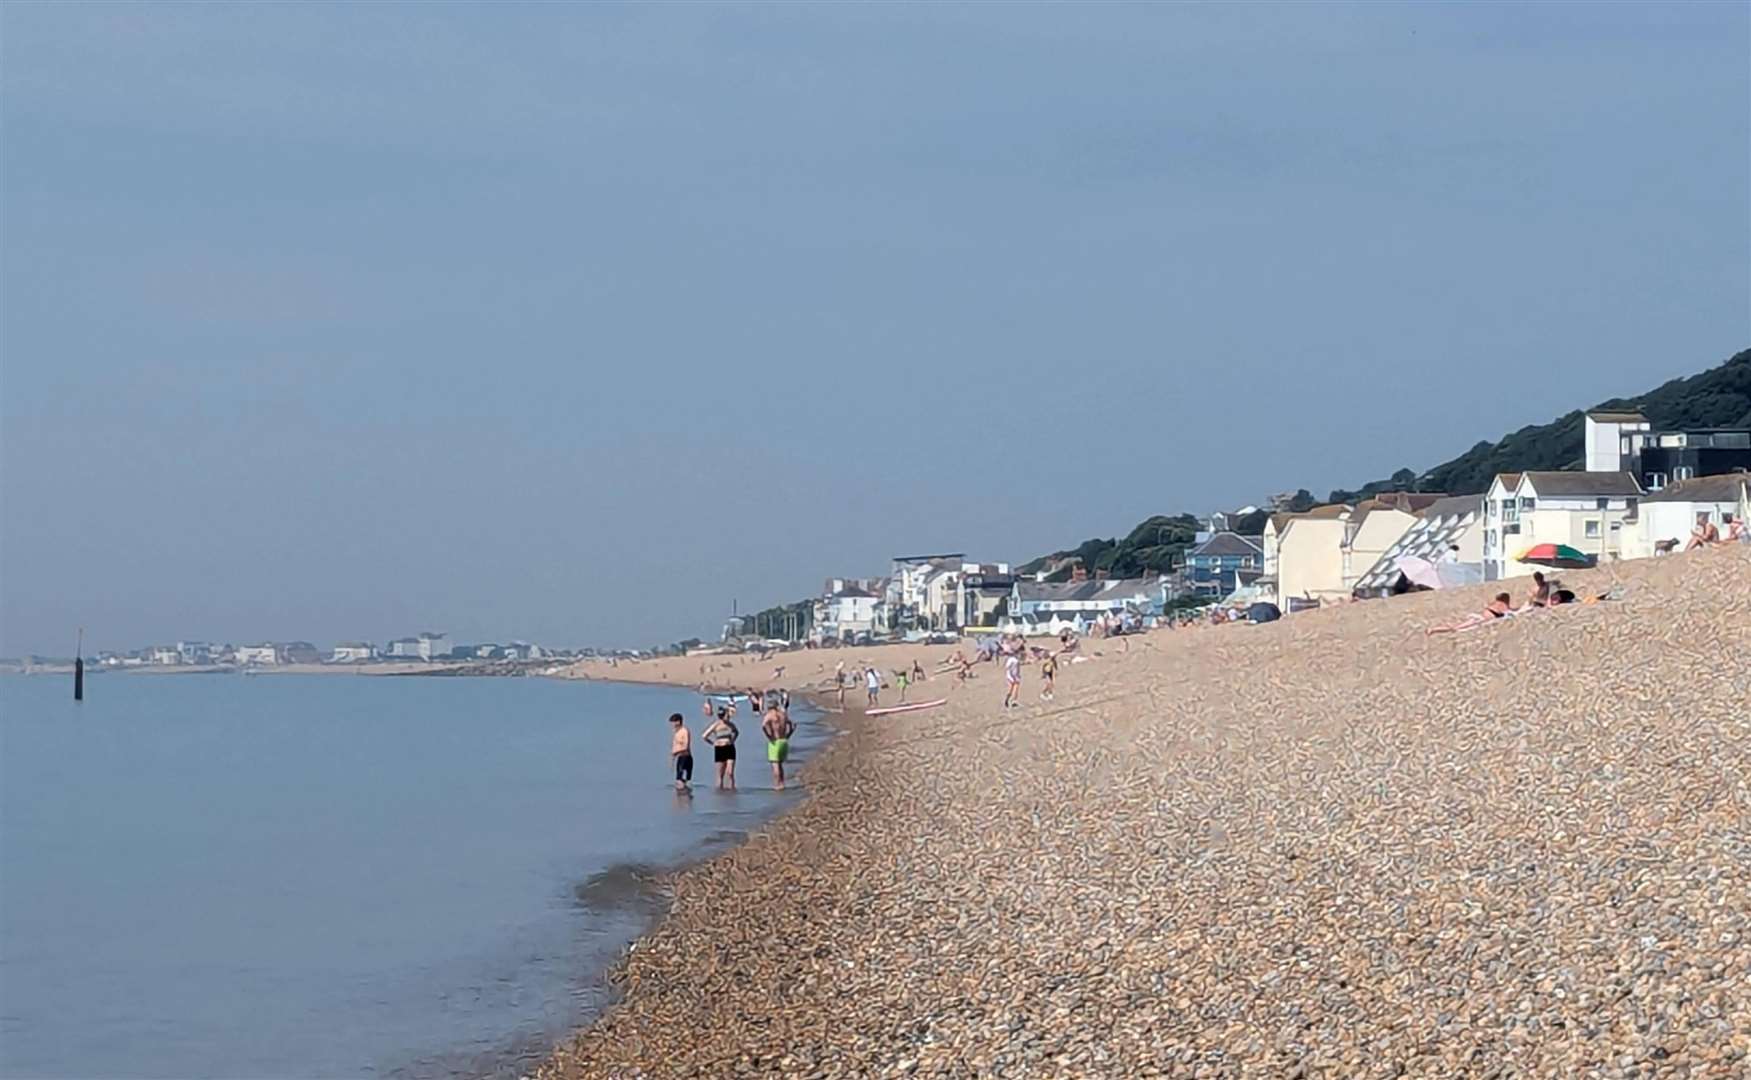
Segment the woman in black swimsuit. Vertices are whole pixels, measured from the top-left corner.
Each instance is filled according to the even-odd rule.
[[[701,738],[712,746],[716,775],[716,786],[720,789],[735,790],[735,766],[736,756],[735,743],[739,735],[739,729],[729,720],[729,708],[719,707],[715,722],[702,733]]]

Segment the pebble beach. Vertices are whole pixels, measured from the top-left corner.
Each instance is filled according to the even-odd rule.
[[[616,969],[620,1003],[552,1055],[538,1078],[766,1076],[1119,1077],[1731,1077],[1751,1075],[1751,556],[1741,545],[1562,575],[1583,596],[1619,584],[1623,598],[1496,621],[1466,633],[1426,637],[1423,628],[1478,609],[1502,584],[1339,606],[1260,626],[1200,627],[1083,644],[1087,662],[1062,665],[1055,703],[1038,703],[1038,665],[1027,670],[1022,709],[1001,710],[1002,672],[988,663],[963,687],[944,674],[911,689],[911,699],[950,698],[942,708],[888,717],[842,716],[843,734],[802,771],[809,798],[736,849],[672,877],[670,913]],[[837,659],[932,666],[952,649],[889,647],[730,660],[701,675],[699,659],[659,661],[579,674],[675,684],[770,685],[776,663],[792,689],[823,685]]]

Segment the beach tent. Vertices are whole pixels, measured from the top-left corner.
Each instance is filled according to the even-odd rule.
[[[1252,624],[1259,624],[1275,621],[1281,617],[1280,609],[1274,604],[1267,602],[1258,602],[1251,605],[1247,610],[1247,617]]]

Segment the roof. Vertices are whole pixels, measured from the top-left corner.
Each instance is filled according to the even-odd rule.
[[[1480,512],[1484,496],[1480,494],[1444,496],[1423,509],[1422,516],[1427,519],[1436,519]]]
[[[1571,496],[1639,496],[1643,491],[1632,475],[1625,472],[1530,471],[1522,474],[1521,483],[1530,483],[1539,495],[1552,497]]]
[[[1193,555],[1226,556],[1262,555],[1262,538],[1247,537],[1230,531],[1223,531],[1215,534],[1209,539],[1193,548],[1188,554]]]
[[[1637,410],[1594,410],[1586,413],[1587,418],[1602,422],[1648,422],[1647,417]]]
[[[1751,483],[1751,477],[1744,473],[1726,474],[1691,478],[1675,482],[1642,498],[1644,503],[1687,502],[1737,502],[1743,487]]]
[[[1371,514],[1378,511],[1388,510],[1415,515],[1446,496],[1438,493],[1415,493],[1395,492],[1372,497],[1358,503],[1349,523],[1357,528]]]
[[[848,598],[872,598],[876,595],[856,586],[849,585],[829,595],[829,599]]]

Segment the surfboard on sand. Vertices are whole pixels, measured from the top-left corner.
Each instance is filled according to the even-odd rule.
[[[879,716],[920,710],[937,707],[947,703],[947,698],[929,701],[910,703],[867,710],[864,715],[869,716]]]

